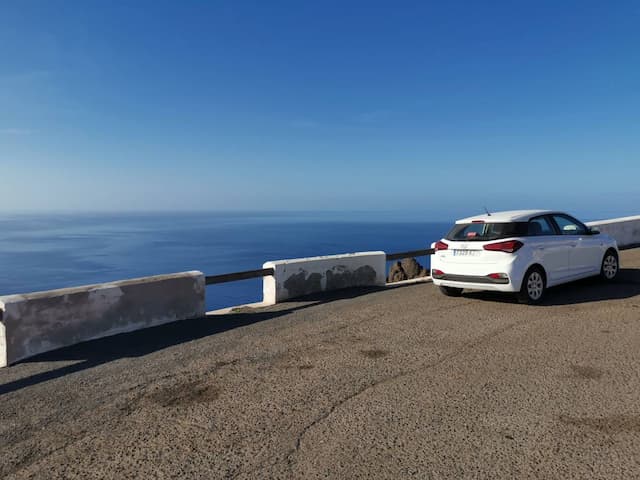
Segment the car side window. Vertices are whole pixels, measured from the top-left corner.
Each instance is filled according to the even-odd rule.
[[[564,215],[557,215],[559,214],[551,216],[557,225],[562,235],[585,235],[587,231],[586,227],[580,222],[568,216]]]
[[[555,235],[555,231],[553,227],[547,218],[543,217],[532,218],[528,223],[528,235],[532,236]]]

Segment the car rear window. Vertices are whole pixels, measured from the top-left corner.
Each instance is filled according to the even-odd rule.
[[[447,235],[446,239],[454,241],[488,241],[511,237],[526,236],[528,232],[528,224],[524,222],[494,223],[479,223],[456,224]]]

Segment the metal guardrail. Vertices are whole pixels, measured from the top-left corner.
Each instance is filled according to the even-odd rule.
[[[226,274],[207,276],[205,277],[205,281],[206,285],[216,284],[234,281],[256,278],[273,275],[275,270],[272,268],[268,268],[266,269],[262,269],[245,271]]]
[[[394,253],[387,254],[386,257],[387,261],[407,258],[431,255],[434,253],[434,249],[424,249],[422,250],[416,250],[404,252]]]
[[[205,281],[206,285],[225,283],[229,282],[263,277],[273,275],[275,270],[271,267],[266,269],[261,269],[244,271],[225,274],[205,276]],[[425,249],[421,250],[417,250],[387,254],[386,259],[387,261],[413,257],[426,256],[434,253],[434,249]]]

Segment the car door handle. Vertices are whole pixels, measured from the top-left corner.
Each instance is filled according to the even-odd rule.
[[[545,247],[539,247],[536,249],[540,251],[545,250]]]
[[[569,245],[573,248],[575,248],[577,245],[577,243],[574,243]]]

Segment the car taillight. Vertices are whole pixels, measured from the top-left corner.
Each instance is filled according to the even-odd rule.
[[[523,243],[517,240],[511,240],[502,242],[487,244],[483,246],[484,250],[493,251],[501,251],[507,253],[513,253],[520,249],[523,245]]]
[[[501,280],[508,279],[508,275],[505,273],[492,273],[486,276],[495,280]]]
[[[435,277],[439,277],[444,275],[444,272],[438,269],[432,269],[431,274],[431,275]]]
[[[448,249],[449,245],[444,242],[441,241],[437,241],[435,245],[435,251],[446,250]]]

